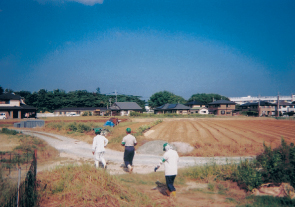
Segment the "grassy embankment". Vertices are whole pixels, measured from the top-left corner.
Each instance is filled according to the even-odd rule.
[[[250,192],[255,188],[258,188],[261,184],[270,182],[275,183],[289,182],[294,187],[294,173],[295,149],[294,145],[287,145],[282,139],[282,146],[273,150],[266,146],[263,154],[259,155],[255,161],[251,162],[246,161],[239,164],[232,164],[220,166],[213,164],[201,167],[193,167],[185,169],[180,169],[175,182],[178,198],[173,204],[167,197],[161,195],[157,190],[153,191],[150,189],[156,186],[154,182],[158,180],[162,183],[165,183],[163,172],[159,172],[148,174],[128,174],[112,176],[101,169],[97,169],[90,165],[75,166],[71,165],[62,167],[40,174],[41,183],[39,187],[39,200],[41,205],[82,206],[95,206],[100,205],[117,206],[181,206],[198,205],[200,201],[207,202],[203,205],[214,204],[218,204],[222,206],[258,207],[259,206],[294,206],[295,202],[288,197],[282,198],[267,196],[261,196],[253,197]],[[205,184],[205,187],[200,188],[196,187],[190,189],[186,189],[188,183]]]
[[[92,121],[84,122],[80,122],[76,121],[67,122],[63,121],[53,121],[45,124],[45,128],[39,128],[38,130],[55,133],[70,137],[92,144],[93,140],[94,134],[93,128],[104,128],[109,131],[106,136],[109,141],[108,148],[116,150],[122,151],[123,149],[120,144],[122,139],[126,134],[126,128],[129,127],[132,129],[132,134],[136,136],[137,140],[139,146],[146,142],[146,141],[142,135],[143,132],[162,122],[161,120],[157,120],[152,122],[144,122],[140,123],[128,121],[122,122],[115,127],[104,127],[104,122],[96,122]]]
[[[0,206],[10,197],[11,192],[15,192],[17,181],[17,172],[16,168],[21,166],[22,172],[22,178],[24,179],[26,171],[30,166],[31,161],[36,148],[38,152],[38,162],[44,162],[47,160],[56,158],[59,152],[52,147],[47,145],[46,142],[34,137],[22,134],[14,130],[10,130],[6,128],[2,128],[0,131],[1,143],[0,152],[2,155],[2,160],[0,168]],[[10,158],[10,153],[11,155],[11,161]],[[17,154],[20,156],[15,156]]]

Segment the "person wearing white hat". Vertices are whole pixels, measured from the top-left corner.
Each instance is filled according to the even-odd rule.
[[[171,145],[168,144],[170,143],[165,143],[163,146],[163,151],[165,151],[164,155],[159,164],[155,167],[154,171],[156,172],[160,167],[163,163],[164,164],[165,170],[165,174],[166,184],[168,189],[167,191],[167,195],[170,196],[170,194],[175,197],[176,195],[176,190],[174,186],[174,181],[176,177],[177,173],[179,157],[178,153],[174,150],[173,149]]]

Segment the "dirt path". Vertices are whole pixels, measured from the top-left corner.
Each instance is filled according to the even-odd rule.
[[[74,160],[81,161],[81,160],[93,162],[94,158],[92,154],[91,145],[85,142],[77,140],[63,136],[49,133],[32,131],[30,130],[22,130],[22,133],[30,135],[35,136],[44,140],[50,145],[56,148],[60,152],[60,156]],[[181,157],[179,163],[180,168],[191,166],[200,165],[210,164],[214,163],[218,164],[235,163],[239,163],[241,159],[253,159],[253,157],[247,157]],[[157,165],[162,156],[150,155],[152,154],[139,154],[137,153],[134,158],[134,173],[139,173],[143,174],[148,173],[152,173],[155,165]],[[123,163],[123,152],[121,152],[109,149],[106,148],[105,158],[108,163],[108,169],[111,174],[116,174],[125,173],[125,171],[120,167]],[[163,168],[160,168],[160,172],[164,170]],[[55,166],[56,164],[51,165]],[[50,165],[47,166],[50,167]]]

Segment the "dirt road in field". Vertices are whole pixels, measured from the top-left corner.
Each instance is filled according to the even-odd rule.
[[[25,134],[34,136],[44,140],[57,149],[62,157],[66,157],[73,160],[80,161],[88,161],[92,162],[94,160],[94,156],[92,155],[91,144],[63,136],[49,133],[32,131],[28,130],[22,130],[22,133]],[[190,166],[210,164],[217,163],[215,164],[238,163],[242,160],[247,159],[253,159],[253,157],[181,157],[179,163],[179,168]],[[161,156],[158,156],[150,154],[139,154],[137,153],[134,158],[134,173],[149,173],[153,172],[154,166],[160,162]],[[119,167],[123,164],[123,152],[114,151],[106,148],[105,158],[108,163],[108,169],[111,174],[116,174],[125,173],[123,168]],[[164,170],[163,168],[160,168],[160,172]],[[159,146],[160,148],[163,146]]]

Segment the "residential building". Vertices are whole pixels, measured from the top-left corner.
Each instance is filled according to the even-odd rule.
[[[0,112],[5,113],[7,119],[16,118],[20,118],[18,119],[25,118],[35,118],[37,109],[34,107],[26,105],[21,97],[17,95],[9,93],[5,93],[1,95],[0,96]]]
[[[185,104],[185,105],[189,107],[190,107],[190,113],[192,114],[196,113],[201,114],[209,114],[209,111],[205,104],[201,102],[196,101],[192,101]]]
[[[143,109],[135,102],[116,102],[109,108],[111,111],[111,116],[129,116],[132,111],[142,113],[143,111]]]
[[[219,100],[212,102],[208,104],[209,112],[211,114],[222,116],[232,116],[235,109],[235,107],[236,103],[231,101],[223,100]]]
[[[246,111],[252,114],[253,115],[257,114],[257,116],[275,116],[276,114],[276,107],[278,105],[274,103],[270,103],[266,101],[259,101],[257,102],[251,103],[249,102],[241,105],[242,112]]]
[[[279,101],[279,113],[280,115],[284,115],[284,113],[293,112],[295,112],[295,104],[290,103],[283,101]],[[276,104],[277,106],[277,103]]]
[[[255,96],[253,97],[249,95],[250,96],[244,97],[229,97],[230,101],[232,101],[236,103],[237,104],[244,104],[250,102],[266,101],[267,102],[273,103],[277,102],[277,96]],[[279,96],[279,99],[286,102],[291,103],[295,101],[295,95],[292,94],[291,96]]]
[[[190,107],[186,106],[182,104],[172,104],[166,103],[168,104],[165,104],[161,106],[154,109],[154,114],[160,114],[173,113],[186,115],[190,113]]]

